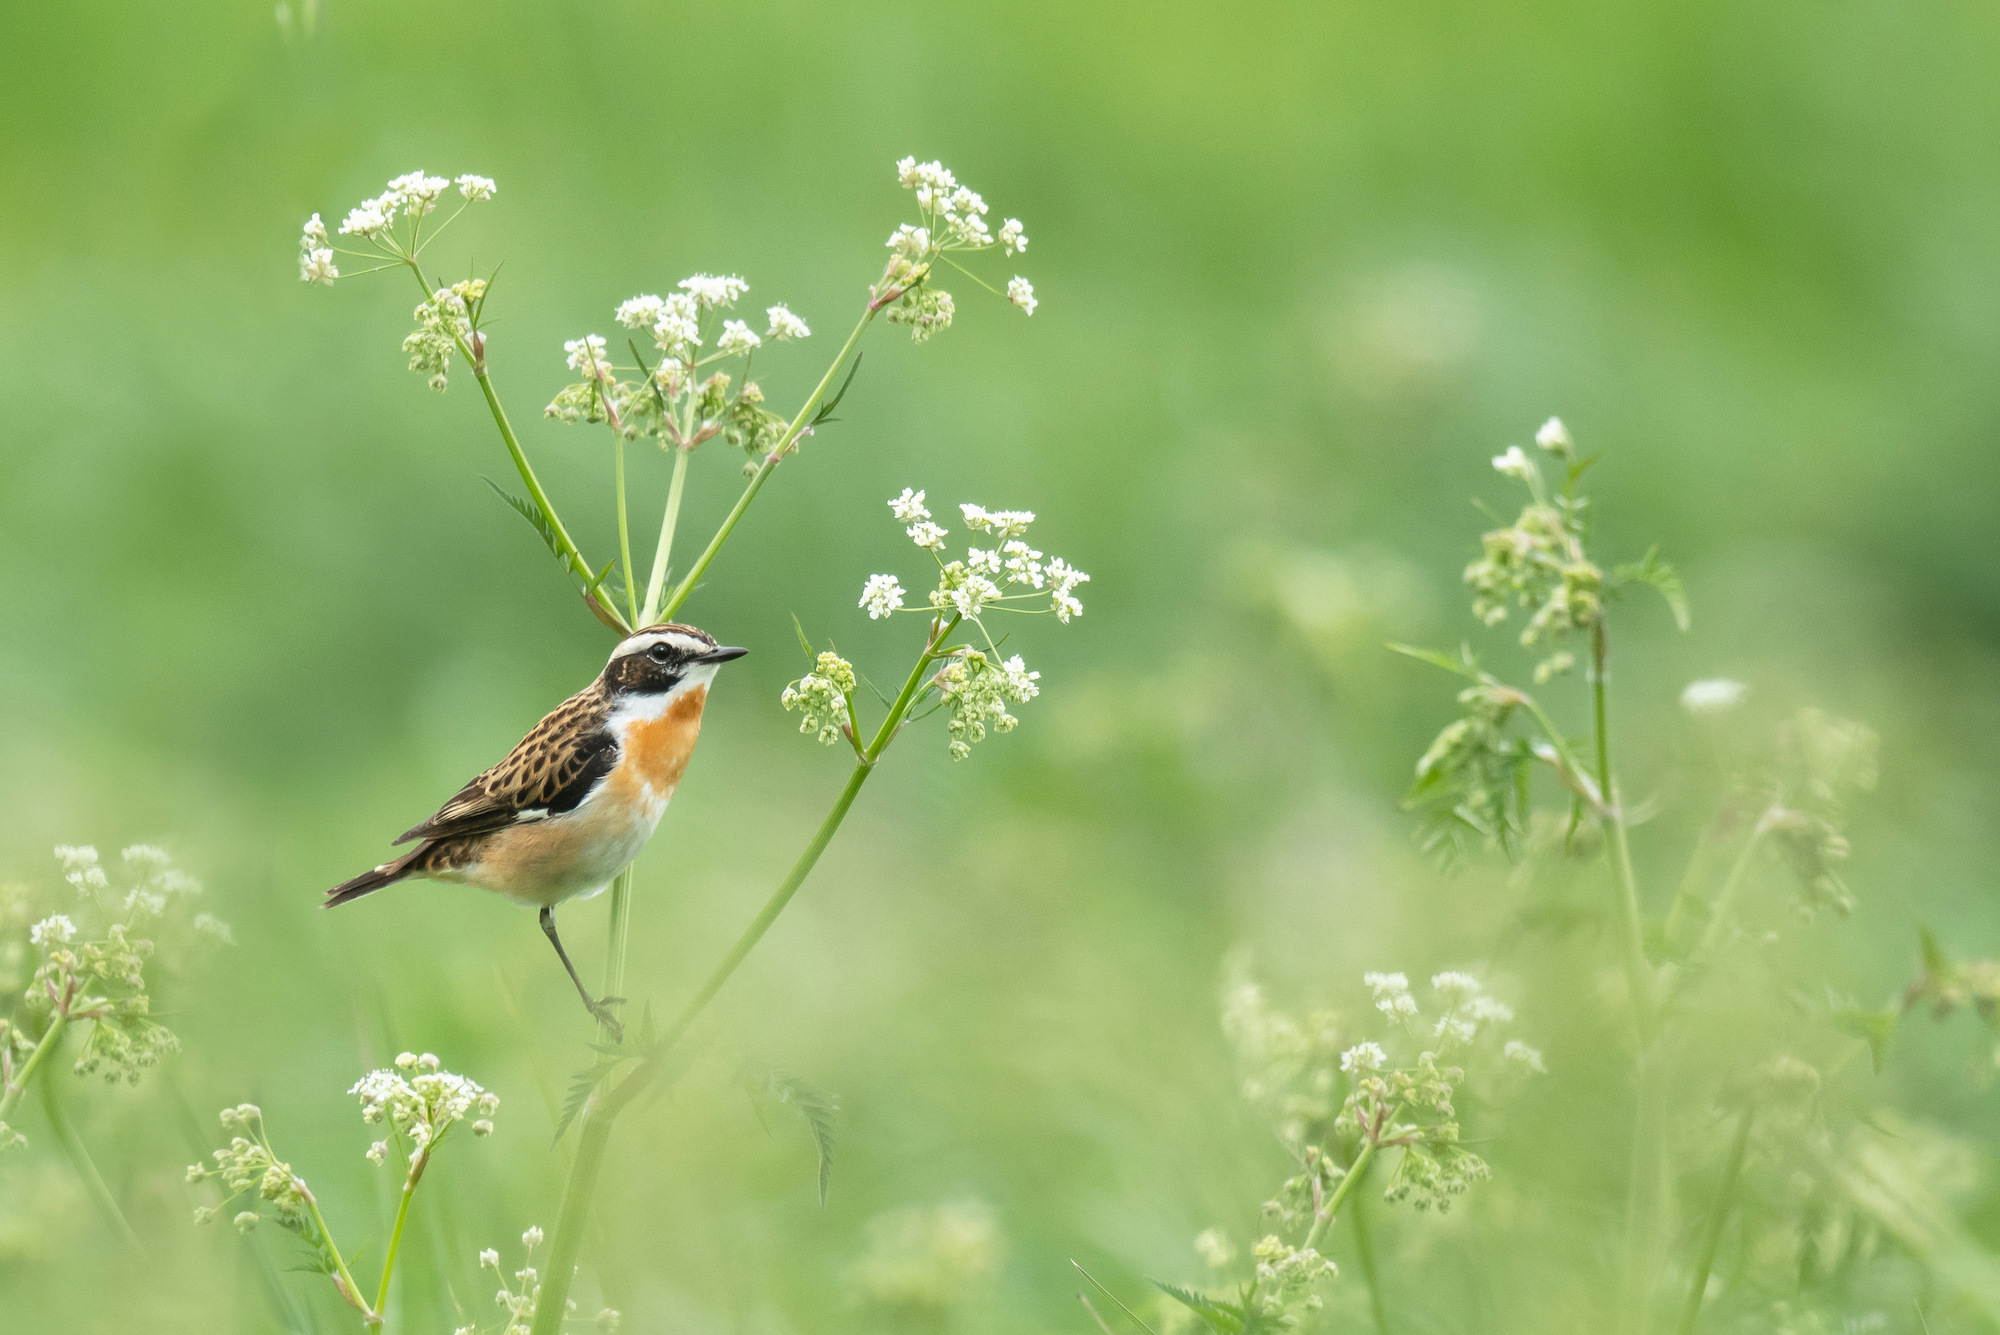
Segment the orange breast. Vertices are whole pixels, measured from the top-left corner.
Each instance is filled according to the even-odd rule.
[[[671,796],[686,768],[697,739],[707,689],[706,685],[691,688],[658,718],[633,723],[625,730],[620,764],[613,777],[615,783],[633,790],[647,790],[642,796],[661,803]],[[630,790],[628,797],[641,800],[642,793]]]

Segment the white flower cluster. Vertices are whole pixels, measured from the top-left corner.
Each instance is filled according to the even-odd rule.
[[[1407,976],[1401,972],[1385,973],[1371,971],[1364,975],[1364,984],[1372,990],[1375,1008],[1393,1018],[1413,1017],[1418,1014],[1418,1007],[1410,991]]]
[[[933,521],[922,491],[907,489],[887,502],[895,518],[906,525],[906,534],[919,547],[932,553],[940,564],[939,582],[928,598],[930,607],[976,621],[991,608],[1013,611],[1035,610],[1013,604],[1047,593],[1049,611],[1066,624],[1084,609],[1074,590],[1091,577],[1060,558],[1050,558],[1021,540],[1036,517],[1030,511],[990,511],[973,503],[959,506],[966,527],[1002,540],[992,549],[969,547],[964,561],[944,562],[941,553],[949,531]],[[903,608],[904,590],[895,576],[879,574],[870,576],[859,603],[875,618]]]
[[[56,914],[34,924],[29,931],[32,945],[45,950],[53,946],[66,945],[75,939],[77,932],[74,922],[66,915]]]
[[[329,286],[340,276],[326,229],[318,213],[314,213],[303,226],[299,258],[301,280],[310,283],[320,283]]]
[[[368,1073],[348,1091],[360,1099],[363,1121],[373,1124],[387,1119],[396,1131],[413,1143],[409,1163],[413,1170],[457,1123],[476,1111],[480,1116],[470,1124],[476,1136],[490,1135],[500,1099],[469,1079],[443,1070],[436,1055],[404,1053],[397,1057],[393,1068],[383,1068]],[[372,1145],[367,1156],[379,1165],[387,1157],[387,1141]]]
[[[786,711],[798,709],[803,716],[799,731],[814,736],[823,745],[834,745],[840,740],[848,723],[847,695],[855,689],[856,679],[851,664],[834,653],[824,652],[818,655],[815,670],[786,686],[780,698]]]
[[[885,244],[893,254],[877,296],[880,302],[898,301],[889,311],[890,321],[910,325],[913,340],[921,343],[951,324],[955,311],[951,295],[928,284],[934,262],[945,252],[983,250],[997,246],[1009,257],[1025,252],[1030,242],[1020,219],[1006,218],[996,237],[986,220],[990,208],[979,193],[959,183],[953,173],[937,161],[921,163],[909,156],[896,163],[898,183],[914,192],[923,218],[922,224],[900,224]],[[1031,316],[1037,304],[1031,282],[1016,274],[1007,284],[1006,299]]]
[[[79,896],[88,897],[108,889],[108,879],[100,864],[99,854],[94,846],[57,845],[54,850],[54,855],[62,865],[64,880],[77,890]]]
[[[1471,1042],[1480,1032],[1481,1027],[1510,1023],[1514,1018],[1513,1009],[1487,993],[1478,979],[1464,972],[1448,971],[1433,975],[1431,984],[1443,1004],[1443,1012],[1433,1029],[1433,1037],[1440,1039],[1440,1052]],[[1519,1044],[1533,1058],[1532,1062],[1524,1061],[1524,1065],[1539,1067],[1540,1054]]]
[[[431,212],[446,190],[455,183],[466,202],[481,202],[492,199],[498,188],[490,178],[469,174],[458,176],[455,181],[417,171],[392,179],[382,195],[362,202],[350,211],[338,230],[340,235],[377,239],[387,232],[398,215],[419,218]]]
[[[1690,683],[1680,695],[1680,704],[1685,711],[1696,716],[1719,714],[1739,706],[1747,697],[1749,688],[1742,683],[1726,679],[1705,679]]]
[[[734,305],[750,288],[740,276],[692,275],[678,283],[679,290],[664,297],[647,293],[624,301],[615,310],[615,319],[626,328],[649,331],[658,347],[672,358],[692,362],[703,343],[702,318],[707,313]],[[810,337],[810,328],[782,304],[766,308],[767,328],[761,337],[742,320],[726,320],[716,346],[723,355],[749,355],[767,338],[784,341]]]

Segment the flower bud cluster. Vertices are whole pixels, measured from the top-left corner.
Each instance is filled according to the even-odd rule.
[[[813,736],[823,745],[834,745],[840,741],[850,723],[846,697],[855,689],[856,680],[852,665],[834,653],[824,652],[818,655],[815,670],[788,685],[782,693],[781,702],[787,711],[798,710],[803,714],[799,732]]]
[[[989,727],[996,732],[1010,732],[1019,722],[1005,707],[1010,703],[1024,703],[1038,696],[1040,672],[1028,671],[1020,654],[999,663],[977,649],[967,649],[938,674],[936,680],[949,712],[949,752],[954,760],[967,759],[972,745],[985,739]]]
[[[477,279],[465,281],[448,288],[440,287],[416,306],[413,316],[418,326],[404,341],[402,350],[410,355],[409,370],[428,374],[430,388],[441,392],[446,389],[451,358],[459,343],[467,338],[472,330],[471,311],[484,296],[485,282]]]
[[[231,1217],[241,1232],[256,1227],[258,1201],[270,1203],[275,1221],[314,1242],[316,1235],[307,1208],[314,1198],[304,1179],[294,1172],[290,1165],[277,1159],[271,1147],[258,1106],[246,1103],[222,1110],[220,1117],[224,1129],[235,1133],[227,1147],[214,1150],[211,1164],[190,1164],[185,1177],[190,1184],[216,1178],[226,1193],[220,1204],[195,1210],[196,1223],[209,1223],[219,1218],[241,1197],[254,1194],[250,1208]]]

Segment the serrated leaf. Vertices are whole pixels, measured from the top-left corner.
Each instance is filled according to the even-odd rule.
[[[1244,1309],[1234,1304],[1224,1303],[1193,1290],[1155,1279],[1148,1279],[1153,1286],[1192,1311],[1219,1335],[1242,1335],[1246,1328],[1246,1314]]]
[[[525,519],[541,537],[550,551],[567,570],[571,563],[563,552],[558,534],[538,507],[513,495],[487,477],[488,484],[500,498]]]
[[[592,1095],[630,1054],[603,1058],[575,1077],[563,1107],[554,1136],[554,1141],[559,1143]]]
[[[1893,1033],[1899,1012],[1894,1008],[1879,1012],[1867,1012],[1853,1006],[1829,1012],[1828,1021],[1839,1032],[1866,1042],[1870,1050],[1874,1073],[1879,1076],[1882,1072],[1889,1041]]]
[[[1671,565],[1659,560],[1659,548],[1655,545],[1641,562],[1620,566],[1614,569],[1611,582],[1614,588],[1633,583],[1644,583],[1653,586],[1668,604],[1679,630],[1685,633],[1691,629],[1691,612],[1681,580]]]
[[[762,1103],[768,1101],[792,1107],[806,1120],[813,1136],[818,1159],[816,1180],[820,1204],[824,1207],[829,1189],[834,1150],[834,1123],[839,1111],[837,1096],[802,1079],[773,1070],[757,1074],[746,1073],[744,1084],[760,1121],[768,1134],[769,1126],[763,1117]]]

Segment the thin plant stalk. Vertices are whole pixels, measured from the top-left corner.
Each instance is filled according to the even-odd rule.
[[[687,599],[766,480],[807,426],[839,369],[846,363],[878,309],[871,303],[853,329],[837,355],[778,443],[769,453],[708,545],[658,614],[669,619]]]
[[[642,624],[632,565],[626,492],[625,443],[621,432],[617,437],[615,448],[616,496],[621,562],[626,590],[628,612],[635,629]]]
[[[682,502],[690,452],[676,446],[668,499],[663,515],[661,531],[647,587],[640,624],[657,624],[665,579],[668,569],[678,516]]]
[[[1382,1286],[1379,1280],[1375,1251],[1368,1221],[1368,1211],[1365,1199],[1357,1199],[1352,1214],[1352,1219],[1357,1255],[1370,1302],[1371,1311],[1378,1335],[1389,1335],[1390,1329]]]
[[[1715,1202],[1704,1225],[1699,1252],[1677,1335],[1694,1335],[1724,1228],[1734,1204],[1753,1116],[1753,1107],[1747,1104],[1739,1116]]]
[[[638,1065],[616,1086],[592,1095],[581,1117],[577,1153],[570,1172],[537,1307],[532,1335],[560,1335],[567,1299],[610,1133],[617,1116],[664,1073],[664,1059],[757,945],[806,880],[845,819],[861,789],[904,722],[933,664],[961,619],[955,615],[945,622],[934,622],[932,633],[901,691],[811,841],[777,889],[686,1006],[640,1059]]]
[[[0,1122],[4,1120],[18,1103],[23,1093],[43,1062],[59,1043],[61,1035],[70,1020],[66,1011],[59,1009],[52,1018],[49,1027],[18,1071],[11,1083],[0,1089]]]
[[[143,1258],[146,1254],[145,1248],[127,1220],[101,1175],[80,1136],[69,1121],[63,1109],[53,1078],[45,1078],[42,1083],[42,1103],[46,1119],[60,1141],[91,1198],[105,1218],[128,1244]]]
[[[378,1314],[386,1310],[394,1268],[403,1237],[407,1218],[417,1186],[428,1163],[431,1151],[429,1146],[410,1169],[404,1182],[390,1240],[387,1247],[382,1275],[374,1307]]]
[[[1610,854],[1625,967],[1640,1049],[1650,1046],[1656,1023],[1653,973],[1645,955],[1637,889],[1624,813],[1611,766],[1608,724],[1608,635],[1601,611],[1592,624],[1592,689],[1597,781],[1609,834]]]
[[[1712,909],[1710,920],[1696,949],[1694,958],[1709,960],[1720,944],[1722,933],[1733,911],[1734,904],[1754,857],[1770,827],[1768,815],[1760,819],[1732,864]]]

